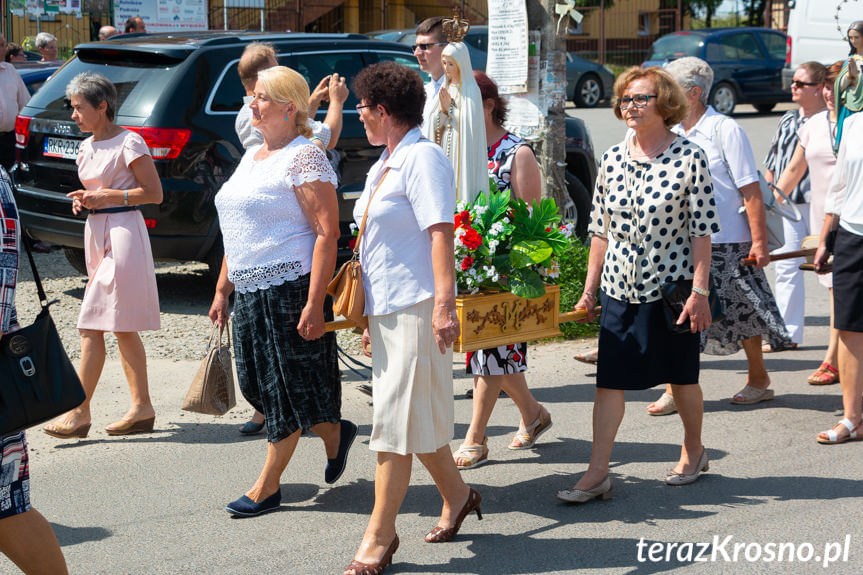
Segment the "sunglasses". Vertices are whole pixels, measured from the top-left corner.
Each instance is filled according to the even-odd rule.
[[[446,45],[448,42],[437,42],[433,43],[426,43],[418,44],[411,46],[413,52],[418,50],[424,52],[429,50],[433,46]]]
[[[657,98],[657,95],[637,94],[631,97],[625,95],[618,100],[618,106],[620,110],[624,111],[628,109],[632,103],[636,108],[640,109],[646,107],[651,97],[652,98]]]
[[[817,82],[806,82],[794,80],[790,84],[792,88],[797,88],[799,89],[805,86],[816,86],[820,84]]]

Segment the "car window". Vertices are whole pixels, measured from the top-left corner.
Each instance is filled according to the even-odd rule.
[[[239,111],[243,104],[243,98],[245,95],[245,90],[240,81],[237,70],[238,60],[228,65],[227,70],[223,72],[222,76],[212,98],[210,106],[210,110],[215,111],[228,111],[235,112]]]
[[[770,58],[782,60],[786,59],[787,39],[783,35],[767,32],[762,32],[761,37],[766,47]]]
[[[279,63],[298,71],[307,81],[312,91],[323,77],[336,73],[345,78],[348,86],[356,75],[365,65],[361,52],[322,52],[320,53],[295,53],[279,57]],[[345,109],[351,109],[360,102],[351,93],[345,103]],[[322,102],[320,107],[325,108],[328,103]]]
[[[663,37],[654,42],[649,60],[671,60],[688,56],[700,56],[700,52],[702,41],[702,37],[698,35],[684,34],[675,34]]]
[[[718,42],[714,40],[706,42],[705,51],[705,57],[708,62],[715,62],[722,61],[723,57],[722,48]]]
[[[724,36],[720,38],[720,45],[722,46],[723,60],[755,60],[763,58],[763,55],[754,36],[750,33],[736,33]]]
[[[57,71],[51,79],[42,86],[29,102],[30,106],[51,110],[67,110],[71,116],[71,110],[66,102],[65,89],[74,77],[83,72],[95,72],[105,76],[115,85],[117,92],[117,116],[147,117],[180,66],[164,64],[157,66],[126,61],[122,64],[108,65],[102,62],[84,62],[76,58]]]
[[[413,56],[407,56],[409,55],[390,52],[379,52],[377,55],[380,61],[394,61],[397,63],[408,67],[414,69],[419,72],[424,83],[428,82],[430,78],[428,74],[420,70],[418,62]]]
[[[469,34],[464,38],[464,42],[469,45],[474,47],[484,52],[488,52],[488,37],[487,33],[480,33],[476,34]]]

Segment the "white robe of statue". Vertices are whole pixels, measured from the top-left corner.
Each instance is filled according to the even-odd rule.
[[[460,43],[449,43],[443,50],[442,58],[451,58],[458,65],[452,76],[448,73],[441,90],[447,90],[452,102],[449,110],[443,110],[439,95],[435,100],[429,120],[423,128],[426,137],[440,145],[452,163],[454,168],[458,201],[472,202],[480,192],[489,193],[488,159],[483,108],[480,90],[474,78],[467,45]]]

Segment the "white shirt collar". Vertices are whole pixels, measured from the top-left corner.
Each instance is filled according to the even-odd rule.
[[[388,149],[385,149],[381,157],[382,162],[384,167],[396,169],[401,168],[407,158],[408,152],[407,147],[419,141],[422,137],[422,132],[419,127],[415,127],[407,132],[391,155]]]

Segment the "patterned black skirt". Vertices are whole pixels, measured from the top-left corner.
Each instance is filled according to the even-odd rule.
[[[740,265],[740,260],[749,256],[751,242],[713,244],[710,273],[713,283],[722,304],[725,316],[701,333],[701,351],[713,355],[730,355],[742,349],[742,340],[761,335],[774,349],[780,349],[791,345],[791,340],[763,269]]]
[[[235,298],[233,327],[235,356],[240,389],[246,400],[266,417],[268,442],[276,442],[289,436],[299,429],[305,429],[324,422],[336,423],[340,421],[341,393],[335,334],[331,332],[316,340],[306,341],[298,334],[297,325],[307,300],[310,278],[308,274],[294,281],[247,293],[237,293]],[[333,319],[328,311],[327,321]]]
[[[525,372],[527,368],[527,342],[500,346],[468,353],[466,359],[466,370],[467,374],[482,376],[504,375]]]

